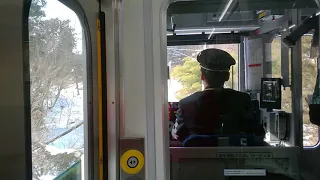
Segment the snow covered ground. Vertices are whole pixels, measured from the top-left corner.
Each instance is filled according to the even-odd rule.
[[[76,84],[71,85],[67,88],[63,90],[62,91],[60,97],[57,102],[53,108],[47,115],[46,119],[47,123],[45,123],[49,126],[52,126],[56,128],[68,128],[79,122],[83,121],[84,117],[83,88],[83,87],[82,83],[79,83],[78,86],[79,90],[77,90]]]
[[[84,108],[83,85],[78,83],[78,90],[76,85],[74,84],[67,88],[62,91],[59,99],[54,107],[47,115],[46,120],[46,125],[50,130],[47,134],[46,140],[49,140],[54,138],[71,128],[85,120],[84,115],[85,106]],[[76,153],[80,157],[79,149],[83,151],[84,141],[84,125],[81,126],[46,146],[46,150],[52,154],[50,155],[55,155],[65,153]],[[41,177],[42,180],[51,180],[56,177],[49,174]]]
[[[85,106],[84,108],[83,89],[82,84],[78,84],[78,90],[75,84],[74,84],[69,87],[61,92],[61,95],[55,106],[50,113],[49,112],[46,118],[47,120],[47,126],[51,127],[52,130],[48,133],[47,139],[49,140],[57,136],[78,124],[84,121],[84,114]],[[83,140],[84,136],[83,131],[84,126],[82,125],[68,134],[58,139],[49,145],[51,145],[63,149],[67,149],[71,146],[75,148],[79,148],[83,147]]]

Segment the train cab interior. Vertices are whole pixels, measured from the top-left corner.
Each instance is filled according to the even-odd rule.
[[[89,0],[0,0],[0,57],[0,179],[7,180],[214,180],[320,180],[320,130],[320,0]],[[230,96],[220,96],[219,100],[230,103],[223,106],[213,104],[226,112],[237,104],[247,104],[250,123],[239,123],[240,117],[227,113],[217,116],[218,133],[192,133],[182,140],[175,139],[173,130],[179,116],[180,102],[194,93],[204,91],[206,84],[201,80],[202,70],[197,58],[203,50],[212,49],[224,50],[235,60],[235,64],[231,66],[222,91],[226,89],[244,95],[247,99],[246,103]],[[255,132],[231,131],[248,126]],[[237,112],[242,112],[240,107]]]
[[[305,126],[317,126],[315,110],[318,87],[318,72],[319,65],[318,58],[319,36],[319,11],[313,7],[314,1],[249,1],[245,4],[240,1],[227,0],[225,1],[180,1],[170,4],[167,10],[167,59],[169,70],[168,95],[171,178],[175,180],[180,179],[268,179],[276,178],[285,179],[301,179],[301,171],[299,155],[303,146],[309,144],[317,145],[318,141],[312,143],[310,138],[306,139],[304,135],[308,131]],[[264,145],[255,143],[248,134],[244,135],[232,136],[221,134],[207,136],[199,135],[192,135],[183,142],[177,142],[170,134],[176,118],[180,100],[204,88],[200,78],[200,69],[196,59],[199,52],[210,48],[215,48],[224,50],[232,55],[237,63],[230,70],[230,79],[225,83],[225,87],[250,94],[252,103],[253,119],[265,129]],[[306,62],[314,58],[313,66]],[[310,79],[311,70],[315,79]],[[314,71],[306,67],[313,67]],[[314,133],[318,134],[317,127]]]

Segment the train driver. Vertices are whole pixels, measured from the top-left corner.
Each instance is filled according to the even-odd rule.
[[[250,95],[230,89],[224,88],[225,82],[229,80],[229,73],[230,67],[236,63],[233,57],[225,51],[213,48],[211,49],[207,49],[198,54],[197,60],[200,64],[201,72],[201,79],[204,85],[205,89],[202,91],[197,92],[183,99],[179,103],[179,108],[177,117],[171,133],[174,139],[182,142],[189,136],[195,134],[213,135],[221,132],[221,123],[220,118],[224,115],[230,115],[233,119],[230,127],[226,127],[229,132],[223,131],[225,133],[232,133],[236,134],[241,132],[253,134],[251,133],[257,129],[251,124],[254,124],[252,107]],[[261,135],[265,132],[260,131]]]

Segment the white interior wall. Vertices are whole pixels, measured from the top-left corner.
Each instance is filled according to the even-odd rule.
[[[167,64],[166,47],[167,49],[166,40],[166,27],[165,21],[162,21],[167,19],[165,14],[163,10],[166,12],[167,7],[165,1],[167,0],[153,0],[153,15],[153,50],[154,72],[154,89],[155,111],[155,138],[156,161],[156,175],[157,179],[162,180],[169,179],[169,157],[170,159],[169,150],[169,145],[168,120],[164,115],[167,114],[162,108],[167,107],[164,103],[167,102],[168,95],[166,94],[167,88],[167,79],[165,70],[167,70]],[[165,38],[162,37],[165,36]]]
[[[123,97],[123,111],[124,117],[121,126],[125,132],[124,135],[127,137],[145,137],[147,121],[154,124],[154,129],[147,129],[155,132],[155,147],[150,147],[154,145],[146,144],[147,148],[155,148],[154,157],[156,154],[156,173],[155,177],[160,180],[168,179],[169,175],[167,172],[169,168],[164,165],[169,165],[169,151],[168,146],[166,146],[168,135],[164,132],[168,132],[167,129],[163,129],[163,126],[169,127],[165,121],[163,108],[165,99],[167,98],[165,92],[167,85],[162,73],[163,62],[166,62],[166,56],[161,48],[162,39],[161,38],[161,20],[160,16],[164,0],[152,0],[152,14],[148,15],[152,17],[153,24],[144,23],[144,12],[143,5],[144,0],[123,0],[121,8],[121,25],[122,37],[121,44],[122,50],[121,67],[122,75],[121,82],[124,88]],[[153,82],[145,82],[147,74],[145,68],[145,56],[144,47],[147,46],[153,48],[153,58],[149,60],[153,62]],[[150,101],[154,101],[154,119],[146,120],[146,99],[146,86],[154,84],[153,99]],[[150,27],[152,30],[152,44],[144,44],[144,29]],[[146,166],[146,171],[150,172],[150,167]],[[147,154],[146,158],[151,156],[151,154]],[[146,164],[151,163],[146,159]]]
[[[146,114],[145,81],[144,51],[144,37],[143,14],[143,0],[122,0],[121,19],[121,32],[122,30],[121,47],[123,48],[120,52],[122,55],[120,68],[121,73],[121,77],[120,81],[123,89],[123,98],[121,107],[123,111],[122,114],[121,135],[128,137],[144,137],[146,128]]]
[[[261,83],[260,81],[263,76],[263,42],[262,38],[256,38],[254,39],[246,38],[245,49],[246,56],[245,57],[246,64],[247,84],[248,85],[247,89],[252,90],[257,90],[261,89]],[[256,66],[256,65],[260,65],[261,66]]]
[[[118,38],[115,36],[118,36],[118,30],[115,24],[117,20],[115,14],[117,10],[113,8],[117,6],[116,2],[109,0],[104,0],[102,6],[103,10],[106,15],[106,48],[107,70],[107,105],[108,109],[107,110],[108,130],[107,128],[108,134],[108,179],[119,179],[119,162],[118,158],[119,154],[118,145],[118,127],[119,123],[117,122],[119,119],[118,113],[119,109],[119,93],[116,93],[119,91],[119,87],[117,87],[117,79],[119,75],[118,63],[115,62],[119,60],[118,52],[119,50]]]

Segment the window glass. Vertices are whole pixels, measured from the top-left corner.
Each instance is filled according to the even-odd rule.
[[[220,104],[216,106],[209,98],[199,101],[188,101],[181,106],[172,133],[173,140],[182,141],[182,146],[197,147],[186,150],[182,148],[171,148],[171,174],[174,179],[237,179],[229,176],[241,176],[240,179],[248,179],[260,176],[267,176],[266,179],[299,179],[301,175],[295,165],[287,162],[297,160],[300,147],[293,147],[296,140],[302,138],[297,137],[296,127],[290,120],[291,113],[298,114],[302,113],[303,119],[303,146],[315,146],[318,141],[318,127],[310,124],[309,109],[306,99],[313,94],[317,76],[317,60],[310,57],[311,36],[300,36],[307,31],[318,28],[317,20],[320,13],[318,9],[309,7],[318,7],[314,1],[278,1],[274,0],[262,1],[239,1],[227,0],[225,1],[175,1],[168,7],[167,16],[167,32],[173,35],[168,38],[168,44],[198,43],[213,42],[217,44],[221,42],[237,42],[239,37],[244,39],[244,49],[246,88],[252,97],[253,121],[249,122],[241,118],[252,116],[244,112],[242,106],[248,107],[246,101],[231,97],[232,101],[227,108],[220,111]],[[169,46],[168,51],[168,59],[171,75],[170,80],[178,82],[175,90],[169,87],[169,102],[170,95],[178,100],[202,88],[199,80],[200,68],[192,68],[198,64],[194,59],[197,53],[203,49],[209,48],[209,46]],[[264,75],[269,77],[269,66],[272,70],[272,78],[282,78],[281,67],[281,51],[282,45],[293,47],[301,39],[302,45],[302,57],[293,57],[302,62],[302,69],[292,69],[292,48],[289,52],[289,80],[291,88],[282,89],[281,107],[278,106],[278,86],[267,79],[264,87],[267,92],[261,95],[260,82]],[[292,87],[299,90],[302,86],[303,109],[292,109],[293,103]],[[281,147],[291,147],[289,148],[277,148],[281,154],[274,156],[272,149],[267,153],[257,152],[253,146],[263,146],[267,149]],[[265,101],[270,107],[259,109],[259,102],[253,99],[261,100],[267,96],[272,97]],[[233,51],[233,45],[211,45],[237,54],[238,50]],[[302,74],[302,84],[296,84],[296,79],[291,79],[293,73]],[[287,37],[275,37],[271,45],[271,65],[269,50],[270,37],[276,34],[283,35]],[[214,155],[208,146],[214,147],[219,152]],[[233,109],[240,110],[235,115],[226,111]],[[244,130],[234,130],[243,126],[249,128]],[[179,145],[175,142],[169,145],[173,147]],[[191,47],[197,47],[196,50],[190,52]],[[230,82],[226,82],[226,87],[230,87]],[[250,140],[253,131],[255,137]],[[230,152],[230,145],[234,151]],[[231,130],[224,134],[226,129]],[[234,108],[231,106],[240,104]],[[238,165],[241,160],[242,165]]]
[[[227,52],[236,60],[236,64],[230,70],[230,76],[229,80],[225,84],[225,88],[231,88],[237,90],[238,88],[238,44],[219,44],[215,45],[192,45],[172,46],[168,46],[167,51],[168,52],[167,57],[170,75],[170,79],[168,81],[168,102],[176,102],[189,95],[202,90],[202,82],[200,78],[200,68],[199,64],[196,59],[199,52],[205,49],[211,48],[215,48],[223,50]]]
[[[271,48],[272,72],[272,77],[275,78],[279,78],[283,77],[281,75],[281,38],[280,36],[276,36],[273,40],[271,44]]]
[[[276,36],[273,40],[271,46],[272,69],[272,77],[275,78],[282,78],[281,69],[281,36]],[[291,100],[292,93],[290,88],[288,87],[282,89],[282,110],[287,112],[290,113],[292,112],[292,98]],[[289,79],[291,75],[290,74],[291,73],[290,68],[290,62],[289,64]],[[290,55],[287,56],[290,57]]]
[[[75,13],[70,9],[56,0],[45,1],[43,0],[33,0],[31,5],[29,17],[29,53],[31,89],[30,88],[31,102],[32,149],[32,161],[33,179],[38,180],[53,179],[58,177],[61,179],[67,175],[75,179],[79,179],[81,175],[81,164],[84,164],[83,159],[85,150],[84,143],[84,123],[86,120],[86,103],[84,103],[86,91],[86,64],[85,51],[82,45],[84,40],[81,25]]]
[[[309,111],[309,107],[307,101],[307,99],[312,97],[316,81],[317,71],[317,58],[310,58],[310,48],[312,39],[312,35],[305,35],[301,37],[302,49],[302,80],[303,114],[303,146],[315,146],[318,142],[318,126],[314,125],[310,123]],[[272,45],[272,76],[276,78],[281,78],[281,37],[279,36],[273,40]],[[291,92],[290,88],[285,88],[282,93],[282,110],[288,112],[292,112],[292,107]]]
[[[318,126],[314,125],[310,123],[309,110],[308,102],[306,101],[312,97],[314,90],[316,82],[317,74],[317,59],[315,58],[310,58],[310,50],[312,39],[313,36],[309,35],[304,35],[301,40],[302,46],[302,89],[303,117],[303,145],[306,146],[313,146],[317,144],[319,139],[318,132]]]
[[[177,111],[179,115],[173,126],[171,147],[179,146],[174,140],[182,142],[182,146],[197,147],[186,150],[182,148],[170,148],[171,162],[171,174],[174,179],[231,179],[236,178],[231,176],[243,176],[239,179],[249,179],[245,176],[267,176],[266,179],[272,178],[281,179],[298,179],[301,175],[295,165],[286,162],[295,161],[300,151],[300,147],[292,147],[297,137],[292,124],[287,121],[290,116],[282,111],[292,113],[292,93],[289,87],[282,91],[282,98],[281,111],[272,107],[264,109],[258,109],[259,102],[252,100],[254,118],[254,122],[239,122],[240,116],[230,115],[211,104],[210,99],[204,101],[209,103],[202,106],[198,114],[199,101],[189,101]],[[268,60],[267,67],[269,64],[269,46],[264,46],[263,42],[268,44],[270,35],[280,34],[289,34],[282,43],[280,36],[274,39],[271,46],[272,74],[273,78],[281,78],[281,49],[282,45],[294,46],[306,28],[311,30],[317,28],[316,20],[320,10],[309,8],[318,6],[314,1],[262,1],[250,1],[250,2],[227,0],[225,1],[175,1],[168,7],[167,16],[167,32],[172,34],[168,39],[168,44],[198,43],[213,42],[217,44],[228,41],[237,42],[237,36],[244,37],[244,46],[245,72],[248,91],[253,99],[259,97],[260,83],[263,76],[263,70],[270,70],[263,64],[263,60]],[[173,101],[170,96],[176,100],[183,98],[202,88],[199,76],[200,68],[193,68],[198,64],[195,60],[197,52],[210,47],[208,46],[168,46],[168,60],[171,74],[170,81],[177,81],[175,89],[169,87],[169,101]],[[302,87],[303,109],[298,109],[296,113],[303,113],[303,136],[304,146],[314,146],[318,141],[318,128],[310,124],[308,107],[305,100],[309,95],[313,94],[317,75],[317,62],[309,56],[311,38],[307,36],[302,36],[302,84],[294,84],[294,88]],[[230,131],[242,126],[249,127],[247,132],[224,134],[222,131],[230,127]],[[278,98],[277,87],[272,85],[267,87],[267,96]],[[270,147],[289,147],[291,148],[278,148],[282,155],[275,157]],[[247,102],[235,99],[226,110],[231,110],[235,104],[243,105]],[[265,146],[268,152],[258,152],[251,146]],[[289,81],[291,82],[291,74],[296,73],[300,74],[300,70],[289,68]],[[231,45],[211,45],[228,51]],[[215,147],[219,152],[214,155],[208,146]],[[253,128],[255,136],[254,140],[250,140],[252,130]],[[289,50],[289,58],[293,54]],[[294,63],[289,60],[290,67]],[[264,129],[259,125],[261,121]],[[234,151],[230,152],[230,145]],[[271,166],[277,167],[272,170]],[[239,146],[249,146],[244,148]],[[242,165],[238,165],[241,160]]]

